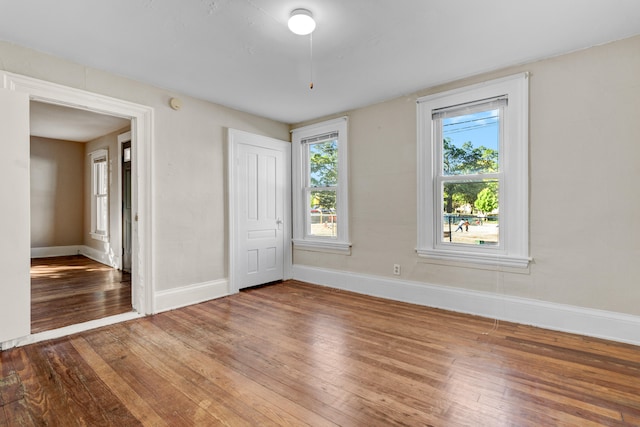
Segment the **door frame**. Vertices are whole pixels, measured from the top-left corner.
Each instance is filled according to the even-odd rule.
[[[90,111],[97,113],[120,117],[131,120],[132,144],[132,152],[134,159],[132,166],[132,210],[139,220],[134,223],[132,265],[132,291],[135,286],[136,301],[132,300],[133,309],[140,315],[150,314],[154,312],[152,265],[152,181],[151,169],[153,138],[153,108],[142,105],[21,75],[0,71],[0,85],[5,89],[28,94],[30,100]],[[20,345],[26,342],[32,342],[28,336],[26,340],[15,340],[14,345]]]
[[[117,144],[118,148],[117,163],[118,161],[117,185],[119,189],[117,201],[117,205],[119,208],[119,214],[116,223],[117,223],[118,243],[117,248],[119,256],[118,268],[124,271],[124,250],[125,242],[123,237],[124,235],[123,207],[123,200],[124,196],[123,191],[123,176],[124,172],[123,163],[123,146],[128,142],[132,142],[133,140],[131,130],[130,130],[117,135]],[[132,190],[134,186],[132,180],[131,185]],[[132,171],[132,178],[133,180],[133,169]],[[134,147],[132,143],[130,147]],[[133,212],[133,205],[132,207],[132,214]]]
[[[234,129],[227,128],[227,138],[228,156],[227,160],[228,228],[228,243],[229,263],[228,268],[229,294],[234,294],[240,292],[237,280],[238,270],[238,263],[236,254],[238,233],[237,210],[237,195],[235,189],[238,183],[236,177],[238,148],[240,144],[250,145],[270,149],[280,149],[284,154],[284,179],[285,187],[284,191],[283,264],[283,279],[287,280],[293,278],[292,265],[292,235],[291,194],[291,146],[289,142]]]

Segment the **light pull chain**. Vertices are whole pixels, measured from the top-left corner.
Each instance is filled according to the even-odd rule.
[[[309,88],[312,90],[314,86],[313,81],[313,41],[312,34],[314,33],[310,33],[310,81]]]

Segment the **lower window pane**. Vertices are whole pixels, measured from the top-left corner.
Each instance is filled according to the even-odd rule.
[[[461,244],[478,245],[497,245],[499,241],[499,219],[498,180],[483,180],[482,181],[448,182],[443,183],[442,241]]]
[[[108,201],[106,196],[98,196],[96,202],[96,228],[95,232],[104,233],[106,234],[108,217],[108,207],[107,203]]]
[[[338,225],[336,211],[336,190],[329,190],[315,191],[313,190],[309,192],[310,205],[308,235],[312,236],[327,237],[336,237]]]

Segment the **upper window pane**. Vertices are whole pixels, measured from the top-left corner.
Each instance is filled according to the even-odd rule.
[[[309,178],[311,187],[331,187],[338,184],[338,140],[333,140],[317,143],[308,144],[309,148],[309,164],[310,174]]]
[[[463,112],[457,114],[449,112],[446,117],[440,119],[443,145],[442,149],[443,161],[443,175],[464,175],[499,172],[500,122],[500,108],[488,109],[470,113]]]
[[[106,161],[101,160],[94,163],[95,185],[96,183],[95,193],[98,195],[106,195],[108,191],[107,172],[107,166]]]

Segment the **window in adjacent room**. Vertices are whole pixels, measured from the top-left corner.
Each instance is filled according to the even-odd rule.
[[[108,240],[108,192],[109,188],[108,179],[108,151],[103,149],[92,152],[90,155],[91,167],[91,235],[94,239],[103,240]]]
[[[518,267],[526,267],[529,261],[528,244],[528,75],[522,74],[506,78],[422,98],[418,100],[419,194],[418,255],[429,258]]]
[[[337,252],[349,252],[350,246],[348,235],[347,162],[347,117],[337,119],[293,130],[293,171],[294,245],[299,248]]]

